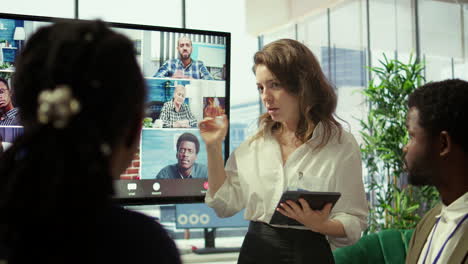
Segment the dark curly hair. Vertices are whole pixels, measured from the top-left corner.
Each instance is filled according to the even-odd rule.
[[[27,263],[24,259],[34,257],[48,263],[86,263],[80,253],[73,259],[67,258],[71,252],[49,254],[42,252],[32,252],[32,248],[42,248],[37,243],[44,243],[53,248],[61,247],[73,251],[75,247],[57,241],[67,241],[68,236],[77,241],[90,241],[88,245],[80,245],[80,252],[87,252],[84,248],[92,249],[93,238],[99,217],[112,202],[113,187],[111,165],[112,152],[107,155],[101,148],[103,142],[112,149],[124,143],[128,148],[137,140],[143,114],[146,91],[143,77],[135,57],[133,43],[126,37],[113,31],[102,21],[71,21],[66,20],[38,29],[29,39],[15,63],[16,69],[13,81],[24,127],[24,134],[16,138],[12,146],[0,158],[0,246],[4,245],[10,250],[8,263]],[[57,129],[51,124],[44,124],[38,121],[38,98],[42,91],[49,90],[60,85],[67,85],[72,91],[73,96],[80,102],[81,111],[71,118],[65,128]]]
[[[179,137],[176,144],[176,151],[180,150],[179,149],[180,144],[184,141],[187,141],[192,142],[195,144],[196,148],[196,153],[198,154],[200,148],[200,144],[198,139],[194,134],[186,132],[179,136]]]
[[[0,78],[0,82],[4,83],[6,86],[9,91],[10,89],[10,88],[7,80],[1,77]]]
[[[416,89],[409,97],[408,106],[417,108],[419,112],[419,125],[428,133],[432,136],[436,136],[442,131],[447,131],[454,143],[460,145],[465,153],[468,153],[468,141],[467,137],[468,133],[468,82],[458,79],[448,80],[428,83]]]

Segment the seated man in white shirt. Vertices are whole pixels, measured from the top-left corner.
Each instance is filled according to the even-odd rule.
[[[417,89],[410,95],[408,104],[409,108],[407,123],[410,140],[404,148],[405,155],[405,162],[411,184],[419,186],[424,185],[433,185],[438,189],[442,202],[427,213],[416,228],[409,246],[406,263],[468,263],[468,141],[466,136],[468,132],[467,120],[468,116],[468,82],[456,79],[429,83]]]

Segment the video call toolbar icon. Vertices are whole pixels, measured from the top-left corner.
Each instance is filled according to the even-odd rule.
[[[129,191],[133,191],[137,189],[137,183],[129,183],[127,184],[127,188]]]
[[[157,182],[155,182],[152,187],[153,187],[154,192],[155,191],[159,191],[160,189],[160,184]]]
[[[201,214],[197,214],[195,213],[193,214],[188,215],[186,214],[182,214],[177,217],[177,222],[182,225],[189,225],[187,224],[194,225],[199,225],[197,224],[205,225],[209,224],[211,219],[209,215],[205,213]]]

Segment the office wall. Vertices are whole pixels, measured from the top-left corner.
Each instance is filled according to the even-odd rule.
[[[145,0],[133,0],[129,1],[117,0],[101,0],[97,1],[93,0],[79,0],[79,17],[83,19],[89,19],[100,18],[107,21],[137,24],[142,24],[162,26],[173,27],[182,27],[182,1]]]
[[[5,13],[11,13],[29,15],[44,16],[57,17],[74,18],[74,0],[0,0],[0,12]]]

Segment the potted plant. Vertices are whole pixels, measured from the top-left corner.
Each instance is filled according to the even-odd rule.
[[[9,71],[0,71],[0,77],[6,79],[10,79],[12,74],[11,70]],[[1,63],[0,61],[0,70],[10,69],[12,66],[13,65],[7,62]]]
[[[367,186],[370,193],[370,205],[369,226],[367,231],[371,233],[390,228],[403,229],[409,229],[414,228],[421,216],[437,202],[439,198],[437,191],[432,187],[427,187],[418,188],[407,184],[406,175],[403,168],[403,148],[409,139],[406,128],[407,102],[408,97],[424,80],[422,73],[424,68],[423,64],[418,62],[411,56],[407,64],[394,59],[390,60],[384,54],[384,60],[380,62],[381,66],[369,68],[374,77],[363,91],[368,101],[369,107],[368,117],[360,121],[362,128],[361,134],[364,142],[361,146],[361,150],[368,177]]]

